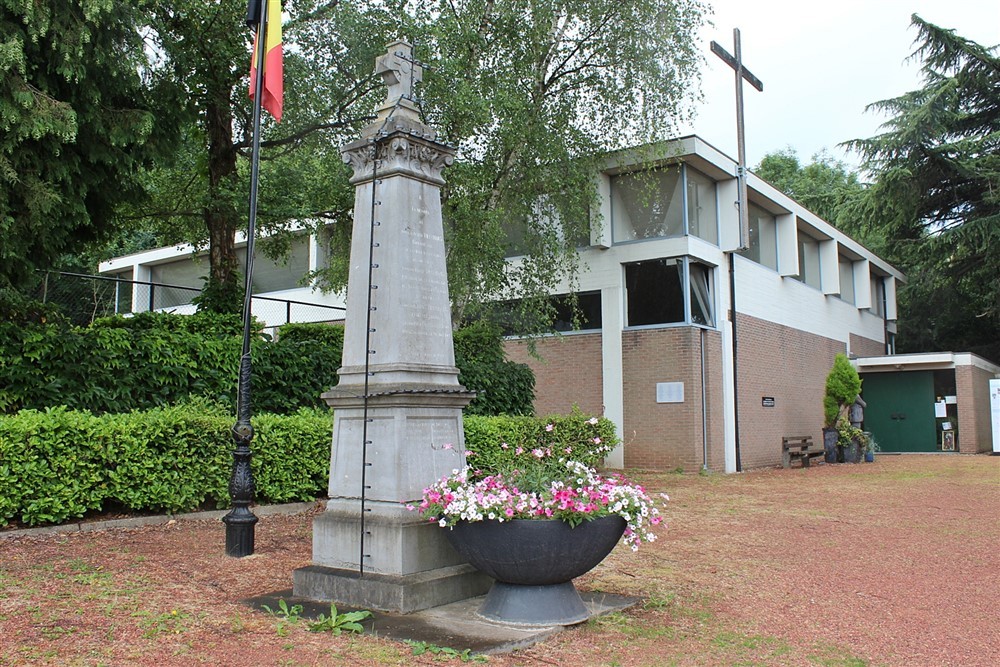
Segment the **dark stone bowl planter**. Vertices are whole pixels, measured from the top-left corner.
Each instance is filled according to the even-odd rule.
[[[838,431],[834,428],[829,428],[825,427],[822,429],[824,449],[824,459],[825,463],[838,463]]]
[[[626,521],[618,516],[609,516],[582,523],[573,528],[561,520],[529,520],[460,522],[446,533],[451,545],[476,568],[496,579],[479,612],[483,618],[510,624],[537,626],[570,625],[588,620],[589,614],[571,580],[586,573],[602,561],[612,550],[624,532]]]

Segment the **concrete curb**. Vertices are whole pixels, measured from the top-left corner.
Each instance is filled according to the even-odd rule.
[[[83,532],[92,532],[113,529],[124,529],[166,524],[172,522],[200,520],[218,520],[227,514],[229,510],[217,510],[169,515],[161,515],[134,517],[121,519],[85,522],[77,522],[34,528],[0,531],[0,540],[27,537],[36,537]],[[256,506],[252,508],[255,515],[262,517],[272,515],[293,515],[324,507],[325,501],[306,502]]]

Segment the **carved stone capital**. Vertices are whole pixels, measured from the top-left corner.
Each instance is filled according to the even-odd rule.
[[[341,149],[343,160],[352,167],[354,174],[350,182],[355,185],[375,177],[382,178],[397,175],[403,175],[440,186],[444,183],[442,170],[454,162],[455,149],[437,141],[425,134],[398,130],[387,135],[351,143]]]

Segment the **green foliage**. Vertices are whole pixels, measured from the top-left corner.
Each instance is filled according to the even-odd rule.
[[[276,633],[280,636],[287,636],[289,625],[293,625],[299,622],[304,607],[300,604],[296,604],[289,607],[288,603],[283,599],[279,599],[278,604],[278,609],[273,609],[267,605],[261,605],[261,608],[269,614],[279,619],[276,629]]]
[[[863,156],[863,167],[873,179],[855,213],[884,242],[879,251],[908,274],[908,280],[899,292],[901,314],[897,350],[914,352],[945,349],[976,351],[1000,361],[1000,345],[995,334],[1000,328],[1000,254],[995,250],[1000,242],[1000,92],[1000,57],[995,47],[985,47],[913,15],[912,24],[918,30],[917,47],[912,57],[923,62],[923,88],[869,106],[891,117],[875,137],[846,143]]]
[[[480,320],[456,331],[454,335],[456,364],[460,370],[459,382],[468,389],[477,392],[477,396],[464,411],[468,415],[529,415],[533,413],[534,388],[535,378],[529,366],[506,360],[501,333],[496,326]]]
[[[205,313],[182,317],[160,313],[143,313],[127,318],[116,317],[98,320],[91,328],[0,322],[0,411],[11,412],[25,408],[41,409],[58,405],[100,413],[146,409],[179,401],[189,396],[205,396],[234,405],[242,338],[240,316]],[[319,395],[335,383],[341,349],[293,338],[273,341],[257,337],[252,342],[254,407],[261,412],[290,413],[307,406],[324,407]]]
[[[837,428],[840,444],[849,443],[857,435],[853,432],[859,430],[849,424],[847,420],[847,412],[860,394],[862,383],[857,371],[851,364],[847,356],[839,352],[835,357],[834,363],[826,379],[825,392],[823,400],[824,416],[824,426],[828,428]]]
[[[339,613],[335,604],[331,603],[329,616],[321,613],[315,622],[310,622],[307,627],[312,632],[329,632],[336,635],[340,635],[344,632],[353,633],[362,633],[365,629],[360,622],[372,616],[372,612],[365,610],[361,610],[350,612]]]
[[[496,416],[492,417],[468,415],[464,418],[465,444],[467,450],[474,452],[469,460],[471,465],[487,470],[505,470],[511,468],[523,454],[537,448],[550,451],[555,455],[568,457],[592,467],[601,465],[605,456],[618,442],[614,423],[604,417],[593,418],[575,409],[570,415],[552,415],[542,418],[519,416]]]
[[[31,280],[34,269],[48,268],[61,253],[106,236],[114,227],[114,207],[141,198],[140,174],[160,148],[170,109],[159,109],[156,116],[140,73],[146,66],[146,54],[139,30],[139,10],[135,4],[109,1],[21,2],[8,0],[0,4],[0,234],[0,285],[20,286]]]
[[[44,411],[25,410],[11,416],[0,416],[0,521],[1,526],[15,518],[28,525],[63,522],[113,503],[128,510],[177,512],[194,510],[206,504],[222,506],[229,502],[228,486],[234,445],[231,432],[233,419],[225,409],[202,401],[146,411],[99,416],[60,408]],[[309,501],[324,493],[328,482],[330,442],[330,416],[317,412],[303,411],[290,416],[262,415],[254,419],[253,457],[251,463],[257,482],[256,501],[261,502]]]
[[[412,654],[416,656],[427,653],[444,656],[450,658],[456,658],[464,662],[474,661],[475,662],[487,662],[488,656],[477,654],[473,655],[470,649],[459,650],[449,647],[443,647],[435,644],[422,641],[412,640],[404,640],[404,643],[410,646],[412,650]]]
[[[859,231],[852,225],[853,219],[850,213],[850,205],[864,190],[857,173],[851,170],[841,161],[835,159],[824,151],[813,156],[810,164],[802,166],[794,149],[788,148],[766,154],[754,171],[757,175],[788,195],[825,220],[850,233]]]

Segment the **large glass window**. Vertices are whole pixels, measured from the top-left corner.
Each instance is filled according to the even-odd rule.
[[[551,298],[556,314],[553,326],[554,330],[562,332],[599,330],[602,326],[601,291],[591,291],[576,293],[576,303],[574,308],[573,298],[569,295],[561,295]]]
[[[683,202],[680,167],[622,174],[611,177],[612,206],[612,225],[613,241],[619,242],[660,237],[679,236],[683,234]]]
[[[838,259],[840,284],[840,298],[851,303],[856,303],[853,261],[841,255]]]
[[[666,258],[633,263],[624,265],[627,303],[627,326],[641,326],[690,322],[710,326],[715,325],[712,269],[708,266],[681,258]]]
[[[870,285],[871,293],[871,312],[877,316],[884,317],[885,311],[885,296],[884,279],[880,276],[872,276]]]
[[[819,242],[811,237],[804,234],[800,230],[798,236],[798,250],[799,268],[800,272],[796,279],[818,289],[821,289],[820,259]]]
[[[777,238],[775,217],[763,209],[751,203],[748,208],[749,228],[748,249],[739,253],[743,256],[755,262],[776,270],[778,269],[777,256]]]
[[[716,185],[714,181],[686,165],[684,171],[686,180],[687,216],[689,234],[696,236],[717,245],[718,239]]]
[[[712,271],[710,267],[696,262],[689,262],[689,281],[690,315],[692,323],[715,327],[713,291],[712,286]]]

